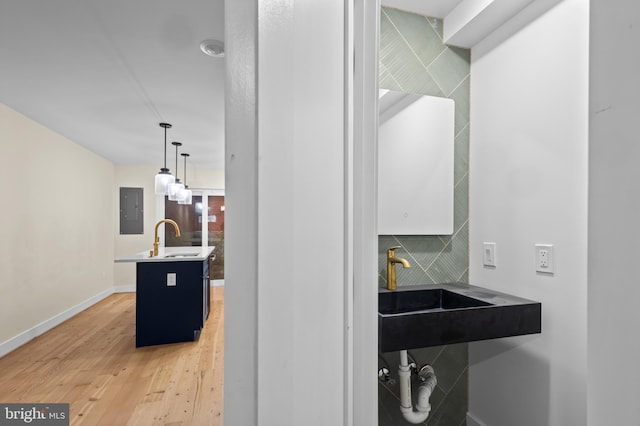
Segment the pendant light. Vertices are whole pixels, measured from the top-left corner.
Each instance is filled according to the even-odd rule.
[[[166,136],[167,128],[171,128],[173,125],[166,123],[159,123],[159,126],[164,128],[164,167],[161,168],[159,172],[155,177],[155,193],[161,195],[167,195],[168,191],[168,185],[175,183],[175,177],[171,175],[170,171],[166,166]]]
[[[187,158],[191,154],[185,153],[181,153],[184,159],[184,189],[180,192],[179,196],[180,200],[179,199],[178,203],[184,205],[192,205],[192,191],[188,188],[186,176],[187,172]]]
[[[174,183],[170,184],[168,187],[168,199],[171,201],[179,201],[179,195],[180,191],[184,189],[184,185],[180,182],[179,178],[176,178]],[[176,162],[176,177],[178,174],[178,148],[183,144],[175,141],[171,143],[176,147],[176,152],[175,156]]]

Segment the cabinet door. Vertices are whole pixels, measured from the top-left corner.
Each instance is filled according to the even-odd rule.
[[[136,323],[136,346],[144,346],[197,340],[201,329],[203,316],[202,311],[203,304],[202,287],[202,261],[182,261],[178,262],[161,262],[137,263]],[[175,286],[168,282],[168,274],[175,274]]]
[[[204,327],[204,324],[207,319],[209,315],[210,307],[210,286],[209,265],[210,263],[208,258],[203,264],[203,268],[202,283],[203,287],[202,292],[203,299],[202,308],[202,327]]]

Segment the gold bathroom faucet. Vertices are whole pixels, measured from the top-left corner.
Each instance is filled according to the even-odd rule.
[[[155,226],[154,238],[153,249],[150,254],[150,257],[158,256],[159,241],[158,230],[160,224],[165,223],[172,224],[175,229],[175,233],[176,237],[180,237],[180,231],[177,223],[170,219],[163,219],[158,222]]]
[[[395,264],[399,263],[402,264],[403,268],[410,268],[410,264],[406,259],[400,258],[395,256],[395,250],[401,248],[400,246],[395,246],[388,249],[387,254],[387,290],[396,290],[396,269]]]

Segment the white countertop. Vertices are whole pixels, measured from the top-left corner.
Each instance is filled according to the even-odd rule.
[[[189,261],[203,261],[210,257],[215,249],[215,246],[193,246],[195,247],[186,246],[182,247],[160,247],[158,251],[158,256],[150,257],[149,254],[152,248],[152,247],[148,250],[131,255],[116,259],[115,262],[166,262]]]

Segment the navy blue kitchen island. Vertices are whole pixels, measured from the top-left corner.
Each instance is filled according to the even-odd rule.
[[[136,262],[136,347],[192,341],[198,340],[200,333],[209,314],[209,258],[214,255],[215,247],[168,247],[160,250],[158,256],[150,257],[148,252],[139,253],[133,256],[117,259],[116,262]]]

